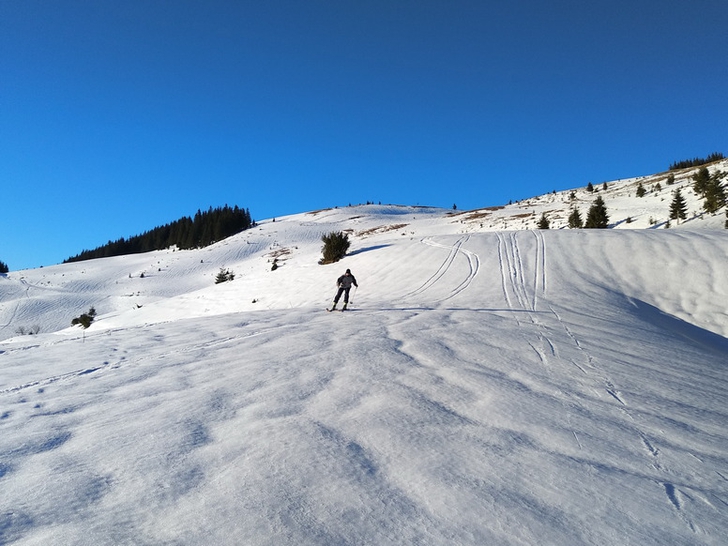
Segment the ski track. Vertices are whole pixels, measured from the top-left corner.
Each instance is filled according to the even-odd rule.
[[[449,246],[438,243],[429,237],[422,239],[420,242],[432,247],[445,249],[449,251],[448,255],[433,274],[423,283],[418,287],[404,295],[401,299],[407,299],[425,293],[441,281],[451,268],[457,256],[462,253],[468,261],[469,271],[465,279],[451,291],[449,295],[437,301],[442,302],[452,298],[464,291],[469,287],[479,272],[480,266],[480,259],[477,254],[463,248],[463,246],[469,239],[471,235],[467,235],[458,239],[453,245]]]
[[[552,380],[561,376],[559,366],[570,367],[583,383],[583,390],[591,389],[618,414],[625,416],[624,430],[632,434],[648,468],[646,474],[654,484],[655,499],[669,506],[679,520],[693,533],[701,532],[690,516],[691,501],[702,500],[719,511],[725,507],[716,507],[676,471],[670,468],[670,445],[660,445],[660,437],[646,425],[638,408],[630,407],[630,399],[610,375],[608,366],[593,355],[578,335],[579,325],[565,320],[548,298],[547,249],[544,232],[531,229],[530,234],[521,232],[495,232],[502,296],[523,340],[535,355],[545,374]],[[278,325],[181,347],[162,353],[143,354],[132,359],[122,357],[0,390],[0,396],[35,389],[41,394],[47,385],[73,380],[84,381],[86,376],[96,377],[122,367],[137,366],[146,362],[177,355],[201,352],[216,346],[235,343],[242,339],[268,334],[275,329],[296,327]],[[466,291],[471,285],[480,271],[480,256],[464,248],[471,236],[466,234],[450,245],[441,244],[431,237],[421,238],[420,243],[449,252],[434,272],[419,286],[401,297],[399,301],[425,294],[435,287],[441,288],[443,282],[456,284],[452,267],[460,253],[466,258],[469,269],[463,280],[448,292],[438,289],[439,303],[448,300]],[[563,410],[560,414],[579,451],[590,448],[588,435],[580,437],[572,425],[572,418],[585,408],[577,396],[557,387],[555,380],[548,382],[555,387]],[[32,345],[0,351],[1,354],[78,341],[80,336],[58,340],[49,344]],[[25,298],[30,299],[30,289],[48,290],[21,279]],[[10,321],[0,328],[7,328],[13,321],[24,298],[20,291]],[[361,446],[351,442],[353,452],[357,457],[363,453]],[[92,334],[87,341],[99,336],[113,334],[114,330]],[[52,440],[58,443],[65,442],[64,433]],[[722,480],[728,481],[727,475],[714,471]],[[722,498],[715,498],[714,502],[728,505]],[[370,467],[362,457],[364,469]],[[700,464],[704,462],[693,455]],[[416,361],[416,355],[409,355]]]
[[[675,511],[678,518],[695,534],[699,531],[686,513],[687,501],[692,499],[681,488],[673,483],[669,467],[663,460],[662,452],[640,425],[623,394],[604,369],[589,352],[552,306],[548,305],[549,313],[543,314],[538,311],[540,300],[546,300],[547,288],[546,258],[547,254],[544,235],[537,231],[533,231],[536,241],[534,252],[533,270],[528,272],[517,232],[513,232],[508,235],[497,233],[497,252],[500,269],[503,296],[518,326],[525,326],[519,316],[525,315],[536,330],[538,342],[534,342],[529,338],[524,339],[551,377],[552,367],[560,361],[558,346],[554,341],[552,331],[546,323],[551,321],[546,318],[551,316],[570,342],[583,355],[584,363],[578,363],[572,359],[567,362],[601,386],[601,392],[606,392],[614,401],[621,412],[633,423],[630,427],[635,433],[636,440],[644,449],[647,465],[659,474],[654,481],[664,493],[666,500]],[[574,407],[580,407],[580,402],[560,389],[566,424],[570,427],[576,444],[581,451],[584,447],[576,432],[571,426],[571,417]],[[524,336],[528,336],[528,322],[525,328],[520,328]]]

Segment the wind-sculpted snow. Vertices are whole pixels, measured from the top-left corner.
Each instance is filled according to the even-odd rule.
[[[728,322],[724,312],[728,298],[720,280],[728,277],[726,232],[519,232],[459,233],[441,213],[371,214],[364,207],[283,218],[209,250],[164,253],[86,265],[88,292],[78,296],[85,306],[127,278],[132,265],[158,260],[163,271],[150,271],[145,296],[128,297],[137,307],[103,312],[85,333],[78,329],[11,338],[0,344],[0,544],[392,544],[585,544],[604,545],[723,544],[728,530]],[[387,214],[401,227],[354,238],[351,255],[333,266],[319,266],[320,244],[314,224],[360,232],[386,224]],[[347,313],[323,313],[344,268],[351,268],[360,284]],[[78,264],[43,272],[49,280],[82,275]],[[239,272],[234,281],[214,286],[212,276],[223,265]],[[51,289],[33,296],[49,305],[73,292]],[[287,248],[278,270],[270,271],[270,252]],[[38,285],[40,272],[24,272],[28,286]],[[171,260],[185,261],[190,279]],[[189,289],[169,287],[172,277]],[[21,286],[12,275],[2,283]]]

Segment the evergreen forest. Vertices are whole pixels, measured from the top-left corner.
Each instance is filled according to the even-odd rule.
[[[670,165],[670,170],[676,170],[694,167],[703,165],[711,163],[719,160],[724,159],[724,155],[719,152],[715,152],[704,158],[695,158],[687,160],[677,161]]]
[[[91,259],[132,254],[164,249],[173,246],[183,249],[201,248],[212,244],[254,226],[249,210],[225,205],[221,208],[211,208],[204,212],[198,211],[193,218],[185,217],[165,225],[154,228],[140,235],[111,241],[93,250],[85,250],[76,256],[66,259],[64,263],[78,262]]]

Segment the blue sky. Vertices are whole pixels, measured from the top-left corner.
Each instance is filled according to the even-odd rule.
[[[728,151],[728,4],[723,0],[538,1],[368,0],[164,1],[132,0],[82,1],[0,0],[0,175],[3,207],[0,216],[0,257],[12,270],[53,264],[114,239],[131,236],[211,206],[245,206],[257,220],[322,208],[367,202],[415,204],[469,209],[495,205],[552,191],[666,170],[673,161]]]

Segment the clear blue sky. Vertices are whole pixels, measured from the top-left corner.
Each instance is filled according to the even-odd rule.
[[[673,161],[728,151],[728,2],[724,0],[552,0],[515,0],[507,2],[440,0],[198,0],[0,0],[0,178],[1,182],[0,257],[13,270],[52,264],[113,239],[131,236],[211,206],[236,205],[249,208],[255,220],[366,201],[473,209],[583,185],[666,170]]]

